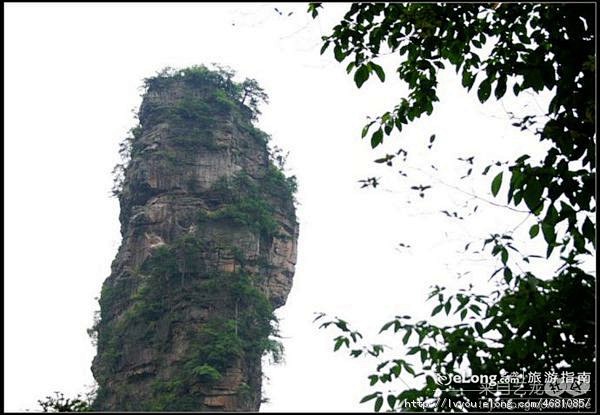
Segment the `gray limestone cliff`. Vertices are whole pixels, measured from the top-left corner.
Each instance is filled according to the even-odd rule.
[[[146,90],[139,113],[139,123],[124,146],[130,157],[118,189],[122,242],[100,296],[100,318],[93,329],[97,338],[97,353],[91,368],[99,386],[93,409],[103,411],[151,410],[156,411],[257,411],[261,402],[261,357],[266,353],[280,353],[273,310],[284,304],[292,285],[296,255],[298,231],[293,198],[295,180],[286,177],[270,158],[267,143],[268,136],[253,126],[259,100],[266,97],[254,81],[234,82],[230,72],[199,67],[162,73],[146,81]]]

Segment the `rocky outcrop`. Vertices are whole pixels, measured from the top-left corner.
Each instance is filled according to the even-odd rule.
[[[97,410],[257,411],[261,401],[261,356],[268,352],[279,353],[279,345],[273,337],[276,323],[272,311],[284,304],[292,284],[298,231],[293,200],[294,180],[285,177],[270,159],[267,147],[268,136],[253,126],[256,100],[263,92],[253,83],[234,84],[230,73],[196,67],[178,72],[165,73],[149,80],[139,115],[140,124],[126,143],[130,156],[118,193],[121,207],[120,221],[123,240],[101,294],[101,317],[95,328],[99,350],[91,368],[100,388],[93,406]]]

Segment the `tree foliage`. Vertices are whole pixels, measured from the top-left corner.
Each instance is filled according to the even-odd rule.
[[[194,86],[211,87],[223,92],[229,98],[247,108],[254,121],[260,113],[259,108],[260,103],[268,103],[269,98],[264,90],[255,79],[249,78],[239,82],[234,80],[236,72],[230,68],[221,66],[217,64],[213,64],[212,70],[204,65],[196,65],[182,69],[176,69],[169,67],[162,69],[153,77],[144,79],[144,87],[148,91],[163,87],[171,82],[179,80]]]
[[[526,241],[514,241],[511,231],[492,235],[483,243],[502,264],[492,277],[501,279],[493,293],[474,293],[469,288],[450,294],[442,287],[436,287],[429,298],[438,300],[431,314],[454,314],[462,320],[458,324],[439,326],[427,321],[411,322],[409,316],[398,316],[383,326],[381,330],[403,333],[402,341],[410,355],[420,359],[421,372],[417,373],[406,357],[380,362],[370,380],[372,386],[394,381],[403,371],[425,378],[424,387],[386,394],[378,391],[363,398],[363,402],[373,400],[377,411],[381,410],[385,399],[392,410],[404,399],[425,400],[441,396],[461,400],[474,399],[473,393],[463,390],[451,391],[435,382],[435,376],[456,374],[466,364],[472,374],[489,374],[516,370],[547,371],[565,367],[572,371],[593,371],[595,362],[594,328],[595,276],[585,271],[582,263],[595,255],[595,48],[595,10],[593,4],[488,3],[484,4],[354,3],[328,36],[323,37],[322,54],[329,48],[338,62],[348,62],[346,69],[359,88],[375,75],[382,83],[386,80],[385,70],[376,62],[384,53],[398,56],[397,76],[408,85],[409,93],[392,109],[370,120],[362,130],[362,138],[369,136],[374,149],[396,130],[401,134],[404,127],[425,114],[431,115],[438,100],[437,91],[439,70],[454,68],[464,89],[475,93],[482,104],[493,97],[500,100],[509,90],[516,96],[525,92],[536,94],[547,89],[552,97],[543,117],[533,114],[514,118],[513,126],[522,130],[531,129],[540,141],[550,144],[545,159],[537,162],[528,154],[521,155],[508,166],[508,172],[499,172],[491,182],[492,195],[505,197],[510,206],[524,205],[534,220],[528,234],[534,239],[541,233],[545,241],[547,259],[559,250],[560,268],[552,275],[537,275],[529,263],[533,256],[520,252]],[[378,358],[384,349],[379,345],[358,347],[363,335],[348,328],[347,322],[338,318],[324,322],[321,327],[336,326],[341,333],[335,340],[335,350],[346,345],[352,357],[371,355]],[[321,7],[320,3],[310,3],[309,12],[316,18]],[[501,192],[503,181],[508,181],[507,194]],[[375,161],[391,165],[392,157]]]
[[[37,400],[43,412],[87,412],[91,411],[91,406],[90,397],[85,398],[80,395],[74,398],[65,398],[64,394],[60,392],[54,392],[54,396],[48,396],[43,400]]]

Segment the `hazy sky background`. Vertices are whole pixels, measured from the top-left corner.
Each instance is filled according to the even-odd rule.
[[[423,118],[375,152],[359,136],[366,117],[390,109],[407,90],[393,75],[395,56],[381,58],[389,81],[370,80],[359,90],[330,52],[320,57],[321,38],[349,5],[329,4],[315,22],[306,12],[305,4],[5,4],[5,236],[5,410],[37,409],[36,400],[58,390],[74,396],[93,383],[90,367],[95,351],[86,332],[98,307],[96,299],[120,243],[117,200],[111,197],[112,168],[118,161],[118,143],[135,124],[134,113],[139,106],[142,80],[165,66],[181,67],[215,62],[235,68],[241,78],[255,77],[271,97],[258,125],[273,137],[273,143],[289,152],[288,169],[298,177],[299,254],[294,285],[286,306],[278,311],[286,354],[283,365],[265,367],[264,393],[271,401],[260,408],[264,411],[355,411],[372,409],[357,402],[369,391],[367,377],[375,368],[368,359],[353,360],[333,351],[332,332],[318,330],[312,320],[316,311],[343,317],[366,334],[375,335],[381,325],[398,313],[427,318],[433,305],[424,302],[432,283],[464,287],[470,281],[484,285],[498,264],[487,255],[464,254],[464,245],[470,241],[479,249],[486,234],[514,229],[527,233],[526,215],[474,199],[465,192],[493,201],[488,185],[497,169],[482,178],[480,173],[491,160],[511,160],[525,152],[540,151],[536,140],[512,127],[505,108],[515,111],[514,99],[480,105],[475,96],[466,94],[454,72],[441,73],[439,97],[433,116]],[[400,148],[408,150],[407,162],[388,167],[371,161]],[[542,113],[544,99],[519,98],[518,105]],[[381,177],[382,186],[361,190],[358,180],[372,176]],[[453,221],[439,211],[445,209],[467,215],[479,204],[477,214]],[[470,166],[456,158],[475,156],[473,176],[460,180]],[[410,186],[419,184],[433,186],[422,199]],[[527,243],[532,253],[543,252],[539,245]],[[431,134],[437,137],[431,150],[426,149]],[[393,348],[401,340],[390,336],[388,345]]]

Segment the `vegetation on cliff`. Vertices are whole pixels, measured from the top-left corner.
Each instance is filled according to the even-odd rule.
[[[166,226],[154,231],[159,242],[146,248],[136,246],[128,257],[117,256],[111,276],[101,290],[99,318],[90,332],[97,342],[98,354],[94,362],[94,374],[99,384],[94,409],[147,410],[201,410],[207,397],[215,396],[214,387],[235,388],[236,408],[256,408],[260,401],[260,364],[262,355],[271,354],[276,361],[283,351],[277,339],[277,323],[272,302],[268,295],[267,280],[272,267],[270,253],[275,239],[284,240],[295,237],[295,229],[283,229],[282,218],[295,224],[294,197],[297,182],[283,173],[285,159],[278,150],[268,150],[268,136],[253,125],[259,113],[258,104],[269,99],[255,80],[234,82],[234,71],[217,67],[214,71],[200,65],[181,70],[166,69],[145,81],[145,97],[139,112],[139,123],[121,145],[122,164],[117,166],[114,193],[120,199],[123,246],[148,234],[145,205],[154,198],[164,195],[173,208]],[[228,157],[239,151],[241,157],[249,157],[250,166],[236,170],[211,171],[212,186],[202,185],[195,157]],[[237,241],[241,237],[256,245],[256,252],[248,252]],[[142,353],[149,361],[133,371],[131,365]],[[149,249],[142,262],[129,261],[143,249]],[[241,380],[230,380],[237,371],[243,372]],[[164,131],[159,139],[149,139],[156,131]],[[147,174],[152,168],[156,172],[154,180]],[[143,385],[144,396],[133,385]],[[163,177],[172,181],[160,185]],[[246,168],[255,172],[252,177]]]
[[[190,94],[170,105],[149,103],[140,108],[139,124],[131,129],[120,145],[119,152],[123,161],[115,166],[113,194],[118,197],[122,192],[126,169],[131,159],[142,151],[143,147],[139,139],[145,124],[155,124],[167,121],[171,126],[173,133],[170,139],[171,143],[179,148],[191,151],[199,151],[203,149],[213,150],[217,148],[214,135],[221,117],[225,116],[230,117],[237,128],[260,143],[269,144],[269,135],[254,126],[253,123],[261,113],[258,106],[262,103],[268,103],[268,96],[255,79],[246,79],[241,82],[234,81],[235,71],[215,65],[215,69],[210,69],[203,65],[178,70],[166,67],[154,76],[144,80],[144,93],[149,94],[166,89],[178,83],[182,83],[188,88],[203,91],[197,95]],[[275,149],[269,150],[273,165],[269,168],[274,170],[272,176],[282,176],[284,158]],[[175,167],[182,154],[176,154],[172,151],[162,151],[161,156],[171,162]],[[286,179],[291,186],[290,190],[295,193],[295,177],[291,176]]]

